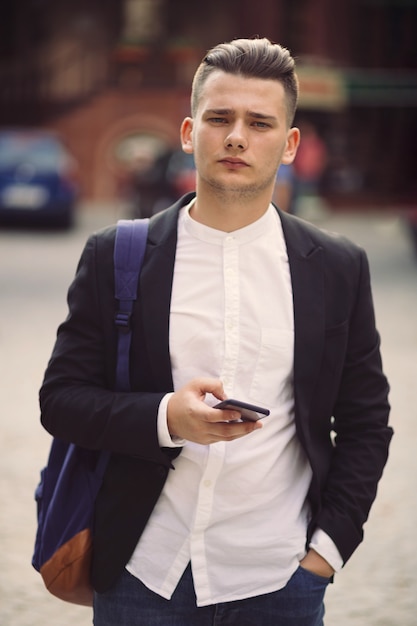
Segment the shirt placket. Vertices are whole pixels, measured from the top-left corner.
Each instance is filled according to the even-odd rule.
[[[208,599],[211,595],[208,567],[206,559],[205,540],[205,532],[212,519],[213,503],[217,479],[221,472],[224,461],[226,449],[225,441],[209,445],[207,462],[202,475],[198,491],[196,513],[190,540],[190,546],[196,590],[199,599]],[[223,248],[224,317],[224,357],[221,377],[227,395],[232,395],[238,360],[239,336],[239,290],[238,275],[239,251],[237,243],[233,236],[227,236],[224,241]]]
[[[191,530],[190,537],[190,552],[192,563],[196,591],[198,598],[209,598],[211,595],[206,551],[205,534],[212,517],[213,503],[216,482],[221,472],[223,464],[225,451],[225,446],[224,441],[209,445],[209,452],[206,466],[201,479],[198,490],[194,523]]]
[[[239,248],[235,238],[231,235],[225,238],[223,246],[223,266],[224,288],[224,353],[223,370],[221,376],[226,394],[232,398],[235,385],[236,370],[238,362],[239,343]]]

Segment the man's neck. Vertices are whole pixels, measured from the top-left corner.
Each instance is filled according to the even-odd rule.
[[[261,218],[267,210],[271,201],[271,194],[268,192],[254,198],[247,198],[244,196],[238,196],[234,194],[207,194],[197,190],[196,199],[190,211],[190,216],[196,221],[212,228],[226,232],[232,232],[245,227]]]

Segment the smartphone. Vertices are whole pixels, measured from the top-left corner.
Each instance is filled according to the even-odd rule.
[[[256,421],[270,414],[270,411],[266,408],[233,399],[227,399],[215,405],[213,408],[222,409],[227,409],[236,410],[240,412],[242,421]]]

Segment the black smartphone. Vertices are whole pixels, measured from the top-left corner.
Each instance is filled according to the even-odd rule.
[[[240,412],[242,421],[256,421],[270,414],[269,410],[263,407],[233,399],[227,399],[215,405],[213,408],[222,409],[227,409],[236,410]]]

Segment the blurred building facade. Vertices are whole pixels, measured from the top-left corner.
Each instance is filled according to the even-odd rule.
[[[189,112],[190,81],[200,59],[211,45],[237,37],[265,36],[288,47],[296,58],[302,91],[297,121],[312,122],[327,145],[329,158],[321,189],[332,205],[385,205],[415,203],[417,187],[415,146],[417,142],[417,4],[416,0],[326,0],[213,0],[204,6],[189,0],[2,0],[0,11],[0,127],[35,126],[57,129],[79,162],[83,195],[91,199],[111,199],[122,195],[132,168],[141,160],[178,148],[180,122]]]

